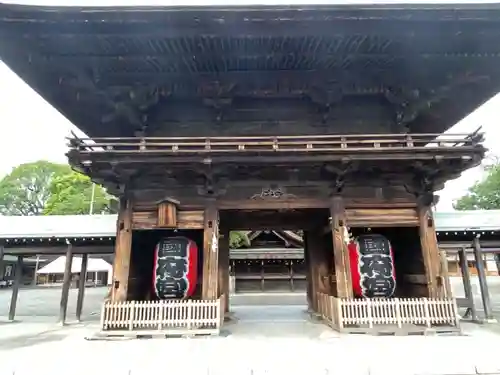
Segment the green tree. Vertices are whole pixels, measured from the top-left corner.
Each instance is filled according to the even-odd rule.
[[[93,194],[93,184],[89,177],[77,172],[71,171],[72,172],[57,177],[52,180],[50,187],[50,196],[43,211],[43,215],[66,215],[89,214],[93,195],[92,213],[107,213],[112,212],[113,202],[114,198],[108,194],[105,189],[98,185],[95,186]]]
[[[487,210],[492,209],[500,209],[500,163],[497,162],[491,165],[487,165],[485,169],[487,173],[484,179],[475,183],[472,187],[468,189],[468,193],[462,197],[454,204],[454,208],[458,210],[478,210],[483,209]]]
[[[0,182],[0,214],[5,215],[41,215],[50,196],[50,186],[54,178],[68,173],[71,171],[68,165],[57,164],[42,160],[34,162],[22,164],[13,169],[11,173],[4,177]]]

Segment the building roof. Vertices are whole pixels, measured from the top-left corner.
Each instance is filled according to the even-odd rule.
[[[0,238],[6,239],[13,238],[87,238],[114,237],[116,233],[116,215],[69,215],[59,216],[55,215],[53,216],[0,216]]]
[[[466,231],[496,231],[500,230],[500,210],[472,210],[469,211],[439,212],[435,214],[437,230],[441,232]]]
[[[43,239],[54,238],[92,238],[97,239],[106,237],[110,238],[115,236],[117,215],[67,215],[65,216],[0,216],[0,239],[39,238]],[[436,229],[440,232],[463,232],[500,231],[500,210],[490,210],[488,211],[467,211],[439,212],[435,213]]]
[[[53,261],[41,268],[36,272],[39,274],[59,274],[64,273],[66,261],[66,256],[60,256]],[[98,258],[89,258],[87,266],[87,272],[112,272],[112,265],[102,259]],[[82,257],[73,257],[71,271],[73,273],[79,273],[81,270]]]
[[[457,2],[453,4],[313,5],[186,7],[48,7],[0,4],[0,59],[73,123],[89,136],[131,136],[145,124],[142,118],[149,114],[162,121],[174,136],[196,124],[220,133],[226,126],[217,126],[219,121],[250,123],[275,131],[275,127],[261,125],[270,120],[290,125],[314,119],[335,132],[338,124],[368,122],[361,132],[376,132],[381,123],[399,118],[396,125],[407,126],[412,132],[441,133],[497,93],[500,87],[500,75],[497,67],[500,26],[500,4],[461,4]],[[310,113],[335,107],[334,117],[311,117]],[[222,108],[225,116],[212,114]],[[362,104],[366,111],[357,109]]]

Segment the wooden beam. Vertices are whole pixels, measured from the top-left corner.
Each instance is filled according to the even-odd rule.
[[[18,297],[19,290],[21,283],[22,279],[23,257],[18,255],[17,259],[15,271],[15,277],[12,292],[8,318],[11,322],[15,319],[15,315]]]
[[[214,199],[209,199],[207,203],[204,216],[204,230],[203,253],[203,270],[202,293],[202,299],[207,300],[212,300],[217,298],[218,284],[218,232],[218,211],[216,207]]]
[[[115,252],[113,268],[113,278],[112,301],[127,301],[128,287],[130,272],[130,266],[132,246],[132,222],[133,204],[131,200],[124,197],[120,199],[120,209],[117,222],[117,235],[115,243]]]
[[[20,247],[5,247],[4,254],[18,256],[18,255],[25,256],[48,255],[65,255],[67,248],[64,246],[49,246],[27,247],[24,246]],[[113,254],[114,250],[114,246],[106,246],[98,245],[94,246],[90,245],[84,246],[73,246],[73,254]]]
[[[68,243],[66,254],[65,267],[64,272],[62,289],[61,294],[59,316],[59,323],[63,325],[65,324],[66,318],[69,293],[71,282],[71,278],[72,274],[71,271],[73,258],[72,245]]]
[[[468,153],[458,148],[454,150],[450,147],[432,152],[423,148],[415,150],[410,148],[397,152],[393,151],[384,153],[361,150],[351,153],[345,152],[308,154],[307,152],[291,154],[280,153],[276,155],[269,153],[265,155],[237,154],[238,155],[216,154],[210,156],[213,165],[225,163],[266,165],[270,163],[276,165],[316,164],[322,162],[341,162],[348,156],[351,160],[358,161],[377,162],[394,160],[411,162],[415,160],[426,161],[433,161],[438,157],[442,160],[452,160],[461,161],[468,167],[478,164],[471,159],[484,150],[473,150]],[[141,164],[164,163],[166,167],[191,163],[196,164],[203,163],[207,156],[201,154],[193,155],[185,154],[176,155],[169,153],[156,152],[158,154],[145,153],[138,151],[132,151],[116,152],[110,151],[93,154],[82,151],[81,155],[82,161],[93,160],[97,165],[103,163],[123,163],[139,165]],[[463,160],[466,156],[469,160]]]
[[[287,210],[292,207],[285,205],[281,207],[288,211],[276,211],[269,207],[274,203],[263,201],[256,201],[254,208],[258,211],[246,212],[242,208],[234,210],[221,212],[221,219],[223,223],[229,223],[232,230],[248,230],[250,227],[252,230],[277,229],[294,229],[298,230],[311,229],[315,227],[321,222],[326,221],[327,215],[324,209],[325,215],[321,218],[318,212],[311,209],[304,211],[293,211]],[[240,201],[243,206],[246,201]]]
[[[433,218],[431,206],[422,202],[421,198],[417,211],[419,222],[419,229],[420,241],[426,276],[427,276],[428,296],[432,298],[444,297],[444,289],[439,274],[440,265],[439,252],[435,228],[435,223]]]
[[[331,219],[331,229],[332,235],[336,282],[336,293],[339,298],[352,298],[353,294],[352,282],[350,266],[349,255],[346,243],[344,239],[344,235],[346,223],[345,216],[346,218],[343,198],[339,196],[334,196],[331,201],[330,211]]]
[[[266,210],[296,209],[328,208],[328,204],[322,199],[306,198],[308,199],[287,199],[265,200],[244,200],[240,199],[236,200],[221,200],[217,202],[218,209],[223,209],[232,210],[230,209],[245,210],[262,209],[264,206]],[[249,229],[247,227],[243,229]]]
[[[76,317],[77,321],[81,322],[81,316],[83,307],[85,288],[87,272],[88,254],[84,254],[82,255],[80,275],[78,287],[78,293],[76,311]]]

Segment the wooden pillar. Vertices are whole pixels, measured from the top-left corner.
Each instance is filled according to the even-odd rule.
[[[317,229],[307,231],[306,239],[310,265],[311,279],[311,297],[312,307],[314,311],[318,311],[317,300],[318,302],[317,293],[330,294],[329,279],[329,271],[328,262],[326,258],[325,243],[321,227]]]
[[[484,260],[481,249],[480,241],[478,237],[475,237],[473,243],[473,249],[477,272],[480,289],[484,311],[485,316],[486,320],[494,320],[491,301],[488,287],[485,267]]]
[[[304,242],[307,249],[308,265],[308,289],[310,308],[311,311],[316,312],[317,310],[317,300],[318,286],[317,279],[318,281],[317,272],[317,257],[314,250],[314,239],[313,241],[314,234],[309,231],[304,231]]]
[[[217,299],[218,283],[218,232],[218,212],[214,200],[209,200],[205,209],[204,218],[204,231],[203,254],[203,270],[202,293],[202,299],[209,300]]]
[[[59,323],[64,325],[66,318],[68,301],[69,295],[69,291],[71,283],[71,276],[72,276],[71,272],[73,256],[72,245],[68,243],[67,247],[65,265],[62,289],[60,303],[59,319]]]
[[[444,291],[445,295],[443,296],[447,298],[452,298],[452,289],[449,277],[448,264],[448,259],[447,254],[445,250],[440,250],[439,252],[440,266],[440,274],[441,274]]]
[[[309,250],[307,246],[308,241],[307,240],[308,234],[305,230],[302,237],[304,244],[304,263],[306,274],[306,293],[307,305],[307,309],[310,313],[313,309],[312,296],[313,293],[312,278],[311,262],[310,261]]]
[[[236,274],[235,261],[230,259],[230,264],[231,264],[229,276],[229,287],[230,293],[236,294]]]
[[[261,260],[260,275],[261,279],[260,277],[261,292],[264,292],[265,288],[265,275],[264,262],[265,261]]]
[[[120,201],[120,206],[117,223],[117,234],[115,242],[115,249],[113,269],[113,285],[111,297],[112,301],[127,301],[128,287],[130,272],[130,266],[132,246],[132,219],[133,207],[131,199],[121,198]]]
[[[39,267],[40,260],[40,256],[38,255],[37,254],[36,260],[34,272],[32,283],[33,286],[36,286],[37,284],[37,274]]]
[[[496,265],[497,271],[497,275],[500,275],[500,254],[496,253],[495,255],[494,253],[494,257]]]
[[[419,233],[420,237],[420,241],[424,264],[428,288],[428,297],[433,298],[444,297],[445,291],[444,293],[443,281],[448,275],[440,275],[440,266],[439,251],[433,216],[431,207],[432,199],[427,196],[423,196],[418,203]]]
[[[84,295],[85,291],[85,287],[87,272],[88,254],[82,254],[81,266],[79,282],[78,289],[78,293],[76,311],[76,317],[77,321],[81,321],[81,315],[83,307]]]
[[[470,271],[468,265],[467,256],[467,252],[465,248],[461,248],[458,253],[461,272],[464,289],[465,296],[468,302],[468,306],[466,313],[464,317],[470,316],[473,321],[477,321],[477,312],[474,300],[474,296],[472,290]]]
[[[309,235],[307,231],[304,231],[303,235],[304,253],[304,259],[306,274],[306,293],[308,309],[309,313],[313,311],[313,301],[312,297],[314,292],[313,284],[312,267],[310,259],[310,252],[308,246],[308,241],[307,239]]]
[[[344,237],[346,221],[345,218],[345,209],[342,197],[337,196],[332,198],[330,207],[331,223],[331,228],[333,240],[333,247],[335,270],[337,296],[341,298],[353,298],[353,293],[352,282],[350,266],[349,255],[346,243]]]
[[[12,292],[8,318],[11,322],[15,319],[15,315],[18,296],[19,290],[21,284],[22,278],[22,274],[23,260],[22,256],[18,256],[15,271],[15,277]]]
[[[4,276],[4,256],[5,248],[3,243],[1,241],[0,243],[0,280],[2,280]]]
[[[219,278],[219,295],[224,295],[225,301],[224,305],[225,309],[225,313],[229,313],[229,274],[230,254],[229,241],[230,235],[228,230],[224,230],[219,237],[219,251],[218,260],[219,268],[218,272]]]

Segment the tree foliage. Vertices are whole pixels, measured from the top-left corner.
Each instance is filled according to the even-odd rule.
[[[92,194],[92,183],[89,178],[74,171],[67,165],[52,163],[45,160],[20,165],[13,169],[11,173],[0,180],[0,215],[39,215],[88,214],[90,210],[90,205]],[[110,212],[113,199],[101,186],[95,186],[93,213]]]
[[[475,183],[472,187],[468,189],[468,193],[462,197],[454,204],[454,208],[458,210],[478,210],[483,209],[487,210],[492,209],[500,209],[500,163],[496,162],[494,164],[486,166],[485,169],[487,173],[483,180]]]
[[[79,173],[72,171],[70,173],[58,176],[52,180],[50,187],[50,196],[43,211],[43,215],[52,215],[89,214],[92,206],[92,213],[108,213],[112,211],[111,203],[113,198],[100,186],[96,185],[92,194],[93,184],[90,178]]]
[[[71,172],[70,167],[66,165],[55,164],[47,161],[39,161],[35,162],[22,164],[12,170],[12,172],[3,178],[0,182],[0,214],[5,215],[41,215],[50,196],[50,186],[54,178]]]

